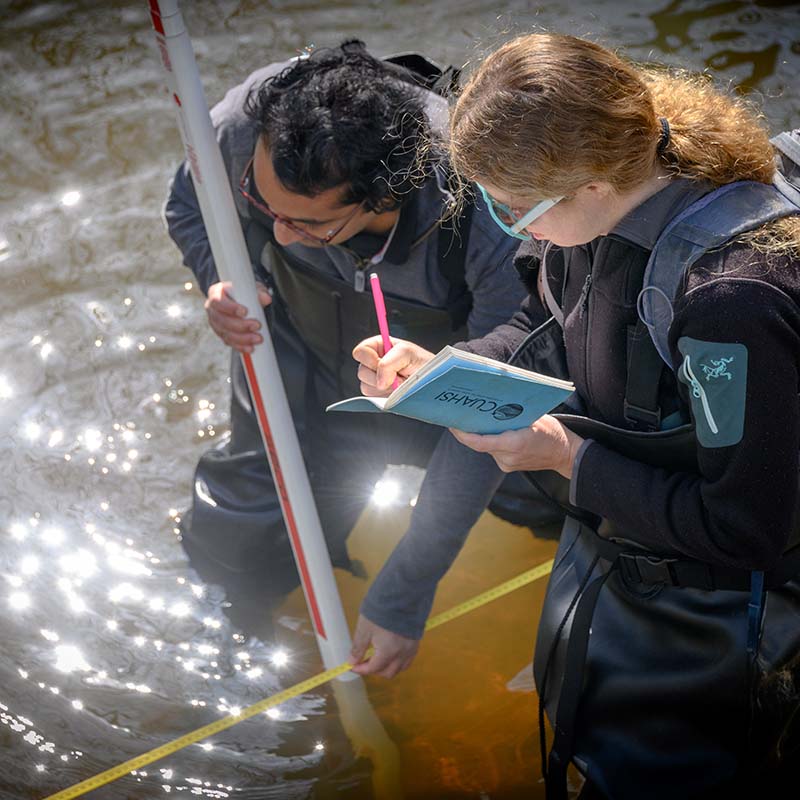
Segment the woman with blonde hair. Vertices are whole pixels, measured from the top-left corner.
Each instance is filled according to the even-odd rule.
[[[800,744],[800,515],[798,480],[800,441],[800,170],[800,138],[785,133],[772,144],[761,120],[742,100],[720,93],[704,78],[639,67],[592,42],[557,34],[532,34],[508,42],[485,60],[467,83],[451,115],[451,160],[464,182],[474,182],[497,223],[523,241],[516,264],[532,293],[509,323],[461,347],[500,360],[514,359],[573,381],[577,392],[567,413],[544,416],[529,428],[490,437],[453,432],[466,447],[491,454],[503,471],[556,471],[569,481],[569,509],[540,621],[534,666],[537,688],[554,730],[552,752],[543,762],[549,798],[566,798],[566,767],[573,762],[587,778],[582,797],[628,798],[725,797],[747,785],[777,788]],[[432,356],[414,344],[400,341],[384,356],[377,336],[355,348],[364,393],[386,394],[396,376],[408,377]]]

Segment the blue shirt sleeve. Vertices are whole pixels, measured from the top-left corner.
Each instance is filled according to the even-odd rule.
[[[371,585],[361,608],[361,613],[377,625],[410,638],[419,639],[423,634],[438,582],[447,571],[460,551],[470,531],[505,477],[490,455],[473,451],[460,444],[449,432],[444,432],[432,457],[408,529]]]
[[[179,168],[170,184],[168,197],[163,210],[163,217],[169,234],[183,255],[183,263],[192,270],[203,293],[207,294],[209,287],[220,280],[218,275],[188,165],[184,161]]]

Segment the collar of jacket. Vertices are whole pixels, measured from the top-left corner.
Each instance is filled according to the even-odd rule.
[[[713,187],[709,183],[680,178],[665,181],[665,186],[634,209],[621,219],[608,235],[612,237],[629,241],[648,251],[652,250],[660,234],[670,220],[701,197],[711,191]]]
[[[443,216],[454,200],[447,186],[443,170],[437,168],[435,175],[427,180],[421,187],[413,192],[401,208],[399,221],[391,242],[384,256],[386,262],[395,265],[407,263],[412,249],[438,229]]]

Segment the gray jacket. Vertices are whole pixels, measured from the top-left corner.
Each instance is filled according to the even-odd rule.
[[[361,611],[375,623],[405,636],[421,637],[438,582],[459,551],[467,535],[504,477],[490,457],[464,448],[447,433],[440,440],[432,459],[408,530],[373,583]],[[423,236],[440,217],[449,197],[441,183],[432,179],[419,189],[413,202],[404,204],[396,231],[380,266],[382,288],[387,298],[410,300],[435,308],[445,308],[449,287],[438,265],[438,229],[428,236]],[[511,317],[526,293],[511,262],[517,244],[494,224],[485,208],[479,206],[472,215],[465,265],[465,280],[474,300],[467,323],[469,338],[480,337]],[[258,139],[253,123],[242,110],[249,89],[285,68],[290,62],[270,65],[251,74],[244,83],[231,89],[211,113],[239,213],[245,225],[251,216],[247,203],[237,191],[240,178]],[[219,281],[188,168],[184,161],[172,181],[164,212],[167,228],[204,291]],[[324,274],[351,281],[358,266],[358,258],[349,247],[329,246],[321,249],[294,243],[285,249],[291,256]],[[447,100],[425,91],[429,118],[436,129],[446,126]],[[265,247],[254,270],[270,272],[269,249]],[[451,480],[454,474],[460,475],[458,485]]]

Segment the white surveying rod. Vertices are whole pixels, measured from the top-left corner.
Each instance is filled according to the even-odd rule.
[[[255,346],[253,354],[241,354],[250,391],[321,655],[326,669],[338,666],[349,658],[350,635],[335,580],[333,570],[282,382],[274,349],[262,308],[257,297],[254,275],[228,178],[211,120],[190,40],[176,0],[149,0],[152,21],[169,89],[176,107],[181,135],[216,267],[221,280],[231,282],[236,301],[247,307],[249,316],[261,322],[263,342]],[[356,677],[350,672],[341,677]]]

